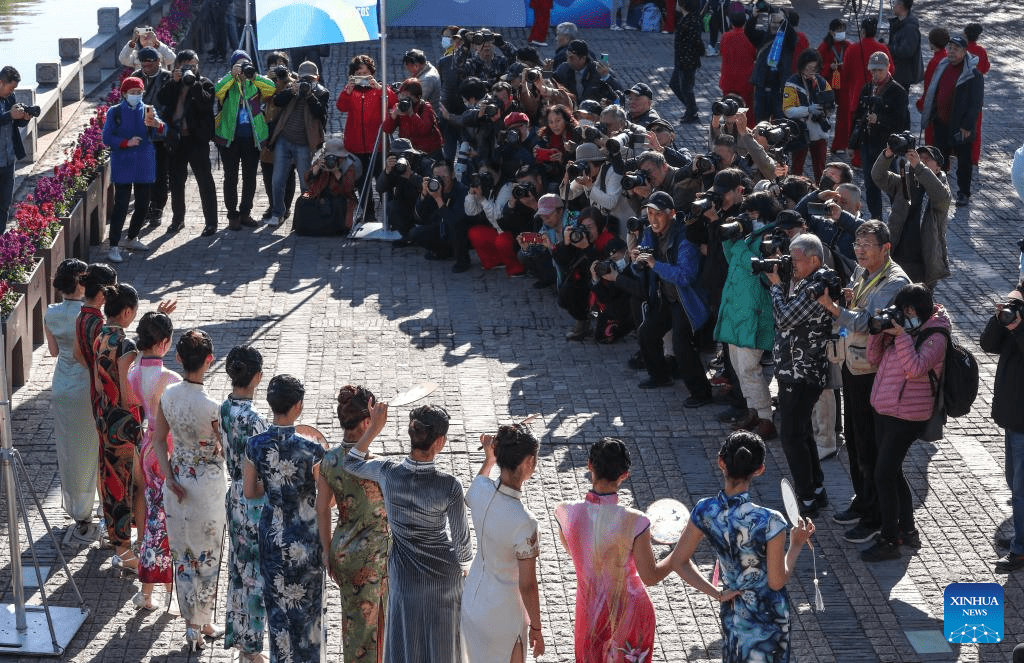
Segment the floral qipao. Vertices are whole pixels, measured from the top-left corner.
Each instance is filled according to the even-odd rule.
[[[653,604],[637,572],[632,552],[634,539],[650,527],[650,521],[641,512],[618,505],[618,494],[599,494],[590,490],[583,501],[559,504],[555,510],[555,517],[574,563],[577,577],[575,636],[576,663],[650,663],[653,646],[656,622]]]
[[[113,541],[126,542],[131,540],[133,485],[132,478],[134,455],[142,440],[141,417],[138,406],[123,407],[128,395],[121,393],[121,378],[118,360],[125,355],[136,352],[135,344],[127,338],[122,327],[104,324],[94,342],[94,382],[96,390],[97,426],[101,444],[100,473],[104,516]]]
[[[147,510],[145,529],[139,552],[139,580],[144,583],[171,583],[173,578],[172,563],[167,532],[163,496],[163,487],[165,479],[162,474],[152,446],[156,410],[160,397],[167,386],[178,383],[182,380],[177,374],[164,367],[160,357],[143,357],[129,369],[128,382],[138,401],[141,402],[146,414],[147,426],[141,445],[139,454],[145,485],[145,498]],[[172,437],[168,434],[167,447],[169,452],[173,451]]]
[[[243,479],[246,448],[250,438],[267,430],[268,426],[265,420],[253,407],[252,400],[230,396],[220,407],[221,433],[229,482],[226,498],[226,507],[229,541],[226,630],[224,648],[237,647],[246,653],[260,653],[263,649],[263,635],[266,628],[266,612],[262,595],[263,582],[260,570],[259,543],[259,524],[266,498],[247,499],[243,493]]]
[[[333,536],[329,553],[330,570],[340,587],[343,617],[342,627],[343,657],[346,662],[364,661],[373,662],[381,660],[383,630],[378,627],[384,622],[388,589],[387,568],[389,530],[384,499],[379,485],[372,480],[359,478],[344,471],[343,466],[347,449],[340,445],[326,453],[321,464],[321,473],[334,495],[338,510],[338,521]]]
[[[323,581],[322,552],[317,525],[316,501],[316,485],[313,469],[323,458],[325,451],[320,444],[296,433],[294,426],[271,426],[267,431],[250,438],[246,451],[247,457],[255,466],[258,477],[263,483],[266,499],[259,526],[260,562],[269,630],[271,634],[271,662],[300,663],[320,661]]]
[[[722,589],[742,592],[733,601],[721,603],[720,614],[724,634],[722,659],[724,663],[740,663],[750,661],[764,661],[774,663],[786,663],[789,659],[790,619],[790,602],[786,589],[773,590],[769,587],[766,549],[768,541],[779,535],[784,535],[788,525],[780,513],[753,503],[747,492],[729,497],[722,491],[718,496],[702,499],[692,510],[690,520],[706,537],[718,555],[722,577]]]

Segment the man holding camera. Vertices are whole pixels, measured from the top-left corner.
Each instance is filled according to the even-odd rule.
[[[144,81],[143,103],[156,108],[158,116],[169,117],[158,101],[159,90],[171,79],[171,73],[161,66],[161,56],[154,48],[140,48],[137,55],[140,67],[130,75]],[[156,177],[152,190],[147,217],[150,226],[154,227],[159,225],[168,196],[168,157],[164,137],[158,137],[153,140],[156,156]]]
[[[626,92],[628,108],[628,121],[646,129],[654,120],[661,119],[659,114],[653,107],[653,90],[646,84],[641,82],[636,84]]]
[[[585,41],[577,39],[568,44],[566,52],[566,62],[559,66],[553,77],[561,84],[580,102],[587,99],[597,101],[608,96],[610,91],[621,89],[621,85],[612,73],[607,63],[603,62],[598,63],[591,59],[589,47]]]
[[[939,280],[950,276],[946,240],[946,234],[951,195],[946,177],[942,171],[943,157],[939,150],[931,145],[913,149],[911,135],[893,135],[873,166],[871,174],[874,181],[890,198],[891,208],[888,224],[892,238],[892,258],[903,268],[914,283],[924,283],[931,291]],[[890,166],[895,157],[893,146],[904,152],[905,164],[900,165],[900,174],[890,173]]]
[[[299,177],[300,189],[304,193],[307,187],[306,174],[310,167],[312,154],[324,144],[330,93],[319,81],[319,71],[315,64],[307,61],[300,64],[297,71],[298,78],[273,96],[274,105],[281,109],[278,114],[268,144],[274,150],[273,183],[273,214],[266,222],[269,227],[276,227],[284,217],[286,180],[292,176],[293,166]],[[243,224],[237,216],[228,226],[235,231]]]
[[[554,247],[552,254],[561,276],[558,292],[558,305],[569,313],[576,321],[573,328],[565,335],[566,340],[582,341],[590,334],[590,264],[601,257],[601,253],[613,237],[606,229],[606,217],[597,207],[589,206],[581,210],[574,223],[567,224],[563,229],[561,241]]]
[[[422,88],[422,98],[436,108],[441,100],[441,78],[437,69],[427,59],[423,51],[419,49],[411,49],[403,55],[403,66],[407,73],[409,78],[414,78],[419,81]]]
[[[389,224],[405,238],[415,224],[414,211],[422,187],[421,180],[423,176],[429,176],[434,162],[412,147],[412,143],[408,139],[398,138],[390,141],[389,152],[382,171],[376,178],[376,189],[379,195],[388,194],[387,213]],[[411,243],[407,238],[393,243],[395,247],[409,246]]]
[[[876,536],[882,525],[874,478],[874,471],[878,452],[870,397],[878,367],[867,359],[869,323],[876,312],[890,306],[901,288],[911,282],[901,267],[891,259],[890,227],[878,220],[869,220],[857,228],[854,246],[858,265],[840,302],[833,301],[827,293],[818,298],[818,303],[827,309],[839,327],[844,423],[851,480],[855,495],[849,507],[833,516],[835,523],[856,526],[845,533],[844,538],[852,543],[865,543]]]
[[[622,176],[616,172],[614,164],[605,158],[596,144],[589,142],[578,145],[576,149],[576,158],[573,167],[566,168],[566,177],[569,183],[568,192],[565,196],[569,201],[584,195],[591,205],[595,206],[607,215],[613,217],[619,225],[619,235],[625,235],[624,220],[634,215],[634,210],[627,198],[623,195]]]
[[[260,151],[269,138],[269,130],[264,114],[264,103],[276,93],[275,82],[259,74],[249,55],[245,51],[235,50],[230,59],[231,69],[215,86],[215,94],[222,110],[217,114],[214,140],[219,148],[224,170],[223,191],[228,214],[229,226],[243,226],[252,227],[256,225],[250,214],[256,189]],[[208,221],[202,235],[208,236],[216,233],[216,225],[211,226]],[[242,192],[240,202],[238,196],[238,184],[239,166],[242,172]],[[280,224],[280,217],[273,216],[266,222],[273,227]],[[283,211],[283,192],[279,198],[273,203]],[[275,167],[275,178],[285,174],[283,165],[280,173]]]
[[[712,403],[711,386],[701,359],[697,336],[710,318],[705,294],[698,285],[701,257],[697,246],[688,240],[676,219],[675,205],[670,195],[660,191],[652,194],[642,206],[647,209],[649,225],[644,231],[639,247],[633,251],[634,270],[649,270],[647,300],[643,306],[643,319],[638,330],[639,349],[650,378],[638,384],[641,389],[659,388],[673,385],[673,379],[664,354],[663,337],[667,331],[672,330],[676,366],[691,395],[683,402],[686,408],[696,408]]]
[[[1010,489],[1014,532],[1009,544],[1010,551],[994,565],[996,573],[1009,573],[1024,568],[1024,400],[1020,386],[1024,383],[1024,327],[1021,323],[1024,316],[1024,278],[1008,296],[1005,302],[997,305],[995,314],[989,321],[980,338],[981,348],[990,354],[1000,354],[993,389],[992,416],[996,424],[1005,429],[1005,478]]]
[[[544,194],[538,201],[535,215],[542,222],[536,233],[522,233],[516,238],[521,248],[517,256],[527,273],[537,279],[532,286],[536,289],[548,289],[557,282],[557,273],[552,254],[554,247],[562,240],[563,232],[564,202],[557,194]]]
[[[433,163],[430,177],[422,178],[420,193],[415,210],[417,225],[410,230],[408,238],[414,243],[427,249],[427,258],[431,260],[447,259],[453,254],[453,234],[465,215],[465,199],[468,189],[461,183],[454,180],[451,168],[444,160]]]
[[[816,236],[806,233],[791,239],[788,256],[783,256],[766,276],[772,284],[770,293],[777,331],[773,351],[775,374],[779,387],[780,436],[800,504],[800,515],[810,517],[829,504],[812,426],[812,410],[828,380],[829,374],[826,346],[831,334],[832,318],[819,301],[826,292],[826,284],[835,274],[824,267],[824,247]]]
[[[26,126],[31,116],[22,104],[17,103],[14,91],[21,79],[16,69],[11,66],[4,66],[0,71],[0,220],[5,230],[10,214],[10,208],[13,200],[15,167],[17,160],[25,157],[26,153],[19,129]]]
[[[870,79],[860,91],[852,124],[851,147],[860,150],[861,162],[865,170],[871,168],[886,145],[887,136],[908,130],[910,126],[907,90],[891,77],[889,59],[885,52],[879,51],[872,54],[867,62]],[[881,191],[870,176],[864,177],[866,199],[871,218],[882,219]]]

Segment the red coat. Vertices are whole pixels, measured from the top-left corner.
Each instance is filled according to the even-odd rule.
[[[809,40],[803,32],[797,31],[797,40],[795,46],[794,55],[792,59],[792,73],[798,73],[798,61],[800,54],[801,54],[810,47]]]
[[[986,50],[975,42],[968,43],[966,51],[980,58],[976,67],[978,72],[984,76],[987,74],[991,67]],[[972,160],[975,165],[979,164],[982,134],[982,117],[983,113],[979,111],[976,127],[976,139],[973,143],[972,148]]]
[[[923,88],[926,94],[936,67],[939,62],[946,58],[947,54],[946,49],[941,49],[934,53],[925,70]],[[924,133],[925,144],[934,145],[934,130],[930,122],[925,128]],[[924,94],[921,95],[915,103],[918,111],[923,111]]]
[[[847,149],[850,135],[853,112],[850,107],[851,101],[845,90],[846,85],[842,78],[842,65],[850,48],[850,43],[845,41],[834,43],[831,47],[824,41],[818,46],[818,50],[822,57],[823,63],[821,74],[835,91],[836,103],[836,115],[835,130],[832,145],[833,152]],[[833,71],[832,65],[835,61],[840,67]]]
[[[354,154],[368,154],[372,152],[377,136],[377,131],[381,122],[381,89],[354,87],[351,92],[342,91],[339,95],[336,106],[340,112],[347,113],[344,142],[346,150]],[[388,88],[388,108],[397,103],[397,94]]]
[[[426,101],[420,101],[419,105],[414,107],[411,115],[399,114],[397,120],[391,118],[390,111],[384,122],[384,133],[391,134],[397,127],[400,137],[409,139],[415,149],[428,154],[440,149],[443,145],[443,141],[435,114],[430,103]]]
[[[867,65],[871,55],[876,52],[884,52],[889,58],[890,64],[889,69],[890,75],[894,73],[891,54],[885,45],[872,38],[865,38],[856,43],[851,44],[846,53],[841,71],[841,75],[843,86],[843,96],[846,97],[847,112],[851,114],[855,112],[860,92],[870,78]],[[860,166],[860,153],[858,149],[850,156],[853,166]],[[870,169],[871,163],[864,166]]]
[[[720,40],[721,60],[721,68],[719,84],[722,94],[737,93],[744,99],[748,108],[753,108],[753,86],[750,82],[752,75],[757,52],[745,34],[743,28],[733,28],[722,35]]]

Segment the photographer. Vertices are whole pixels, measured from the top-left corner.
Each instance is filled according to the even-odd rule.
[[[653,91],[646,83],[638,83],[625,92],[628,106],[628,121],[641,127],[646,127],[652,122],[661,118],[657,111],[653,109]]]
[[[468,33],[472,45],[478,48],[477,52],[464,63],[463,70],[463,78],[477,77],[491,85],[508,69],[509,62],[514,59],[514,49],[504,41],[502,35],[494,33],[485,27],[481,32]],[[502,52],[495,52],[496,47]]]
[[[176,58],[175,52],[168,46],[160,41],[152,27],[148,26],[141,26],[134,29],[132,38],[122,49],[119,54],[118,59],[121,65],[135,69],[140,67],[141,59],[141,51],[148,48],[158,53],[159,64],[168,67],[172,66]]]
[[[436,108],[441,98],[441,79],[438,71],[427,59],[423,51],[419,49],[411,49],[403,55],[403,66],[407,73],[409,79],[415,79],[420,83],[422,90],[421,97],[432,106]]]
[[[223,192],[230,226],[252,221],[250,214],[256,189],[256,176],[260,152],[269,137],[269,130],[264,114],[265,102],[273,96],[276,89],[274,81],[258,74],[248,54],[237,49],[230,58],[231,69],[215,86],[215,94],[221,108],[216,118],[214,139],[219,148],[224,170]],[[240,202],[238,198],[238,182],[239,166],[242,172],[242,192]],[[216,227],[208,224],[202,234],[208,236],[216,233]],[[280,217],[271,217],[267,223],[275,227],[280,221]]]
[[[890,197],[891,211],[887,222],[892,236],[893,258],[907,273],[912,281],[924,283],[931,291],[939,280],[950,275],[946,243],[946,233],[951,196],[945,174],[941,169],[943,157],[935,147],[925,146],[915,149],[907,148],[905,155],[906,166],[901,165],[901,175],[890,172],[890,165],[896,155],[888,145],[879,156],[872,168],[871,176],[880,189]],[[909,166],[908,172],[903,172]]]
[[[574,176],[575,170],[567,167],[566,178],[562,184],[562,197],[570,201],[583,197],[589,204],[598,208],[604,213],[613,217],[617,226],[616,231],[623,237],[625,233],[624,223],[618,223],[635,214],[635,210],[626,197],[622,195],[622,173],[616,171],[614,164],[603,156],[595,143],[583,143],[576,148],[575,166],[585,166],[586,171]],[[579,209],[582,205],[580,200],[574,208]]]
[[[352,228],[354,211],[358,201],[355,190],[355,185],[361,166],[359,160],[345,150],[342,138],[332,138],[325,142],[322,150],[317,153],[305,175],[305,189],[296,207],[293,224],[296,234],[308,236],[322,236],[346,234]]]
[[[585,41],[577,39],[568,44],[566,54],[566,62],[560,65],[554,73],[554,78],[572,94],[579,104],[586,100],[599,101],[613,91],[623,88],[606,63],[598,63],[591,59],[589,47]]]
[[[1005,448],[1005,477],[1010,490],[1014,533],[1010,541],[1008,553],[994,564],[997,573],[1008,573],[1024,568],[1024,400],[1019,386],[1024,383],[1024,327],[1021,323],[1024,309],[1024,279],[1008,295],[1004,303],[997,305],[995,313],[989,320],[980,338],[980,346],[986,352],[999,355],[993,388],[992,417],[997,426],[1004,428]]]
[[[455,230],[465,215],[465,198],[467,194],[467,188],[453,178],[451,167],[444,161],[434,162],[430,176],[422,179],[420,194],[415,210],[417,224],[410,231],[407,239],[427,249],[427,258],[432,260],[449,258],[453,251],[453,239]]]
[[[522,263],[527,273],[537,279],[533,285],[534,289],[545,289],[555,284],[557,280],[557,272],[552,253],[555,246],[562,241],[563,233],[564,205],[561,198],[555,194],[545,194],[538,199],[536,215],[542,223],[535,233],[523,232],[516,239],[521,248],[516,258]]]
[[[911,282],[903,269],[892,260],[889,227],[879,220],[869,220],[857,229],[855,247],[858,265],[845,292],[844,302],[833,302],[826,292],[817,300],[836,320],[842,345],[837,359],[841,360],[844,425],[851,480],[855,495],[848,508],[834,514],[833,520],[840,525],[856,525],[845,533],[844,538],[853,543],[867,542],[875,536],[881,525],[880,507],[875,489],[874,474],[878,450],[870,398],[878,366],[867,360],[867,349],[871,320],[877,311],[888,308],[901,288]]]
[[[770,293],[777,332],[773,349],[775,377],[779,384],[780,436],[800,505],[801,516],[811,517],[828,504],[819,457],[812,429],[812,410],[828,380],[829,372],[825,346],[831,335],[832,317],[818,301],[822,293],[822,281],[827,275],[824,265],[824,248],[816,236],[805,233],[794,238],[790,244],[791,278],[784,279],[777,265],[766,276],[772,284]]]
[[[14,91],[21,79],[16,69],[11,66],[4,66],[0,71],[0,222],[5,230],[9,219],[14,190],[14,174],[17,160],[24,158],[26,154],[19,129],[27,126],[31,115],[25,111],[25,107],[17,102]]]
[[[851,148],[860,151],[861,163],[869,175],[864,177],[866,199],[871,218],[882,219],[882,205],[881,190],[870,175],[870,170],[885,146],[888,136],[906,131],[910,128],[907,90],[893,79],[889,72],[890,65],[888,56],[880,51],[872,54],[867,62],[871,80],[860,90],[854,115],[850,144]]]
[[[316,64],[307,61],[300,64],[297,73],[299,79],[274,95],[274,105],[282,109],[278,115],[268,144],[274,149],[273,214],[266,224],[274,228],[284,218],[286,182],[292,175],[293,168],[298,174],[302,192],[306,192],[306,173],[310,166],[312,153],[324,144],[330,93],[319,81],[319,73]],[[343,156],[349,156],[347,150]]]
[[[687,148],[677,149],[674,144],[676,136],[675,131],[670,123],[663,119],[658,119],[647,125],[650,149],[660,153],[664,156],[667,163],[674,168],[688,170],[692,167],[693,157]]]
[[[626,174],[623,179],[623,184],[629,195],[641,201],[646,199],[655,191],[664,191],[673,197],[677,207],[683,207],[684,184],[688,177],[685,171],[669,166],[664,156],[656,151],[650,150],[637,156],[637,170]]]
[[[130,75],[144,81],[143,103],[155,107],[162,118],[167,116],[166,110],[159,104],[158,95],[160,90],[171,78],[170,72],[161,66],[160,55],[153,48],[141,48],[138,53],[140,68]],[[168,177],[167,152],[163,137],[158,137],[153,142],[156,153],[156,177],[152,190],[147,219],[149,226],[154,227],[159,225],[168,196]]]
[[[384,134],[392,134],[397,128],[399,137],[410,139],[414,148],[429,155],[432,159],[439,160],[443,158],[443,141],[436,116],[430,103],[422,99],[423,91],[421,84],[416,78],[404,80],[398,90],[398,100],[389,110],[383,124]]]
[[[799,213],[806,219],[811,215],[810,205],[825,203],[835,198],[837,187],[842,184],[853,183],[853,171],[849,164],[837,161],[826,164],[824,169],[817,181],[817,188],[801,197],[794,208]]]
[[[481,171],[471,176],[469,192],[465,204],[466,217],[456,226],[453,239],[455,250],[456,263],[452,270],[457,273],[470,269],[469,248],[470,244],[477,253],[483,269],[489,270],[503,264],[509,277],[524,275],[526,270],[518,260],[516,238],[520,233],[532,230],[536,225],[534,219],[538,204],[540,180],[529,166],[524,166],[517,175],[519,180],[514,184],[508,183],[500,192],[496,190],[493,179],[488,171]]]
[[[558,304],[576,320],[574,327],[565,335],[567,340],[584,340],[590,333],[590,266],[614,237],[605,230],[606,216],[596,207],[585,207],[579,214],[575,223],[564,226],[561,240],[552,251],[562,279],[558,289]]]
[[[700,253],[706,257],[700,275],[700,284],[708,295],[713,314],[718,310],[728,268],[722,244],[721,225],[723,221],[740,213],[746,185],[744,174],[736,168],[728,168],[717,173],[714,178],[712,187],[693,202],[685,231],[686,237],[700,248]]]
[[[591,263],[592,291],[594,295],[595,339],[598,343],[611,344],[624,337],[635,328],[633,310],[635,301],[640,301],[646,293],[642,292],[643,281],[634,275],[625,273],[629,264],[627,256],[627,243],[618,238],[613,238],[605,247],[603,259]],[[625,281],[632,281],[632,285],[626,286]]]
[[[744,31],[750,41],[758,50],[751,79],[754,86],[754,111],[757,122],[785,117],[782,106],[785,82],[798,69],[794,65],[796,53],[802,52],[798,33],[786,10],[774,8],[765,3],[758,8],[755,18],[746,22]],[[778,51],[777,60],[770,60],[775,40],[780,38],[781,30],[781,50]],[[810,45],[805,42],[802,47],[805,49]]]
[[[803,127],[803,141],[792,146],[792,163],[790,172],[799,175],[803,174],[806,155],[810,152],[814,179],[819,179],[825,167],[828,134],[832,126],[828,116],[835,107],[834,93],[825,78],[821,76],[822,56],[817,50],[809,49],[801,53],[797,61],[798,73],[789,78],[785,85],[783,99],[783,111],[786,117],[797,121]]]
[[[211,170],[210,155],[210,142],[213,138],[215,122],[213,111],[214,85],[209,79],[201,75],[199,59],[195,51],[187,49],[179,52],[169,81],[159,90],[158,101],[167,114],[168,130],[164,140],[168,154],[168,174],[172,214],[172,220],[167,232],[175,233],[183,229],[186,213],[185,190],[190,166],[200,198],[206,229],[215,232],[218,221],[218,204],[216,186]]]
[[[542,166],[549,180],[557,182],[563,178],[565,165],[572,159],[573,154],[569,149],[573,134],[579,125],[568,106],[557,104],[547,109],[545,126],[541,127],[537,134],[537,143],[533,150],[534,161]]]
[[[498,134],[498,144],[495,152],[497,169],[501,180],[506,183],[504,188],[511,190],[508,184],[509,180],[516,178],[523,167],[531,167],[534,162],[534,149],[537,144],[537,137],[530,125],[529,118],[522,112],[512,112],[505,116],[504,121],[505,130]],[[537,183],[537,192],[543,192],[546,188],[538,176]]]
[[[673,379],[664,354],[663,336],[672,330],[676,367],[691,394],[684,402],[685,408],[697,408],[711,403],[711,388],[700,355],[696,336],[711,317],[705,294],[697,283],[701,260],[697,247],[685,238],[682,227],[677,224],[674,202],[665,192],[655,192],[642,206],[648,210],[649,227],[644,231],[639,248],[633,251],[634,269],[649,270],[647,300],[644,306],[643,320],[638,330],[639,347],[649,378],[638,385],[643,389],[658,388],[673,385]]]
[[[422,188],[421,178],[429,175],[434,162],[415,150],[408,139],[398,138],[390,141],[389,150],[383,171],[377,176],[375,183],[378,194],[389,196],[387,206],[387,216],[390,226],[400,233],[404,239],[396,242],[392,245],[398,248],[412,244],[407,238],[410,230],[415,224],[414,210]]]
[[[766,147],[782,149],[787,145],[791,137],[790,129],[788,124],[760,126],[753,131],[747,128],[747,113],[738,112],[726,118],[726,127],[731,128],[735,135],[735,164],[743,170],[752,179],[765,179],[773,181],[777,180],[776,163],[768,153]],[[712,131],[713,141],[717,142],[718,136],[715,136],[714,126],[718,115],[712,118]]]
[[[268,75],[275,83],[276,94],[290,87],[292,83],[298,80],[297,76],[290,71],[290,61],[287,51],[274,51],[267,55],[266,68]],[[260,152],[260,168],[265,191],[268,201],[268,206],[262,216],[264,222],[273,216],[273,172],[274,150],[266,145]],[[294,174],[289,174],[285,179],[284,209],[286,217],[290,214],[296,186]],[[273,132],[277,117],[283,109],[275,104],[269,104],[264,110],[269,129]],[[289,172],[294,173],[294,167],[290,167]]]

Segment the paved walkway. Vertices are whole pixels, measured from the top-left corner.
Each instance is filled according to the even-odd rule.
[[[525,501],[542,521],[541,584],[547,661],[571,662],[575,581],[569,557],[560,548],[551,512],[559,501],[579,498],[588,487],[586,460],[588,445],[602,435],[622,436],[633,445],[634,466],[622,499],[641,508],[664,496],[690,504],[720,489],[713,460],[726,429],[713,417],[719,408],[684,410],[682,388],[643,393],[634,387],[641,377],[624,367],[635,346],[633,338],[614,346],[568,343],[562,337],[570,322],[550,294],[506,278],[501,270],[453,275],[447,263],[426,262],[417,251],[339,239],[312,240],[265,228],[202,239],[198,200],[191,200],[187,228],[177,236],[149,233],[150,254],[134,256],[119,268],[122,279],[136,285],[149,311],[162,298],[177,297],[176,328],[202,327],[212,335],[218,357],[207,387],[218,400],[230,391],[221,360],[231,346],[248,341],[262,349],[266,376],[289,372],[306,382],[308,396],[303,421],[339,438],[334,412],[336,388],[348,382],[366,384],[384,399],[425,379],[441,385],[431,400],[445,405],[453,416],[449,447],[438,463],[468,484],[480,461],[476,437],[500,424],[540,412],[534,431],[543,435],[541,469],[526,489]],[[974,412],[950,425],[942,443],[914,445],[905,466],[914,488],[924,546],[918,555],[879,565],[864,565],[826,516],[820,520],[815,552],[827,612],[814,613],[811,557],[805,552],[791,581],[794,661],[1007,661],[1015,639],[1024,637],[1022,578],[993,575],[994,533],[1010,531],[1008,494],[1002,479],[1001,433],[987,417],[995,362],[974,344],[994,300],[1008,291],[1015,277],[1020,204],[1007,183],[1010,156],[1024,134],[1018,109],[1021,51],[1018,16],[1006,11],[982,12],[980,3],[955,2],[921,8],[922,28],[984,19],[993,67],[987,86],[984,162],[971,208],[958,211],[949,228],[954,277],[940,284],[936,297],[950,308],[958,338],[976,350],[983,369],[982,392]],[[108,551],[69,548],[64,551],[92,614],[70,646],[66,658],[76,661],[184,660],[182,622],[165,612],[137,613],[129,601],[138,583],[111,577]],[[1002,645],[958,646],[939,654],[918,654],[907,631],[921,631],[941,637],[942,593],[949,581],[1003,582],[1006,589],[1006,639]],[[654,662],[718,661],[721,641],[715,605],[673,577],[650,590],[659,620]],[[13,395],[15,441],[27,461],[35,490],[45,497],[45,511],[60,533],[67,524],[60,509],[48,388],[54,361],[38,348],[31,382]],[[666,86],[671,69],[672,36],[595,30],[584,34],[597,51],[608,52],[622,81],[646,80],[655,88],[659,110],[675,119],[683,110]],[[415,44],[436,51],[436,30],[393,30],[388,59],[391,78],[399,75],[401,54]],[[778,479],[786,474],[781,447],[773,442],[766,477],[755,484],[755,500],[779,508]],[[837,10],[803,3],[801,27],[816,45]],[[827,487],[836,506],[851,495],[844,459],[826,461]],[[349,58],[361,50],[358,44],[337,48],[325,65],[329,86],[336,93]],[[703,109],[715,98],[719,59],[711,58],[698,75],[698,93]],[[336,589],[329,596],[329,660],[341,660]],[[384,453],[399,454],[406,448],[400,425],[391,424],[382,436]],[[74,604],[62,574],[52,574],[47,586],[61,606]],[[683,143],[700,150],[701,128],[686,127]],[[231,655],[215,645],[198,657],[227,662]],[[705,545],[696,560],[709,575],[714,559]],[[5,542],[0,553],[0,586],[8,586]],[[512,40],[525,43],[526,30],[505,30]],[[41,522],[33,517],[33,538],[41,539]],[[43,541],[40,554],[52,560],[53,550]],[[405,418],[408,408],[395,408],[394,419]],[[215,77],[224,64],[206,66]],[[335,113],[331,129],[341,130]]]

